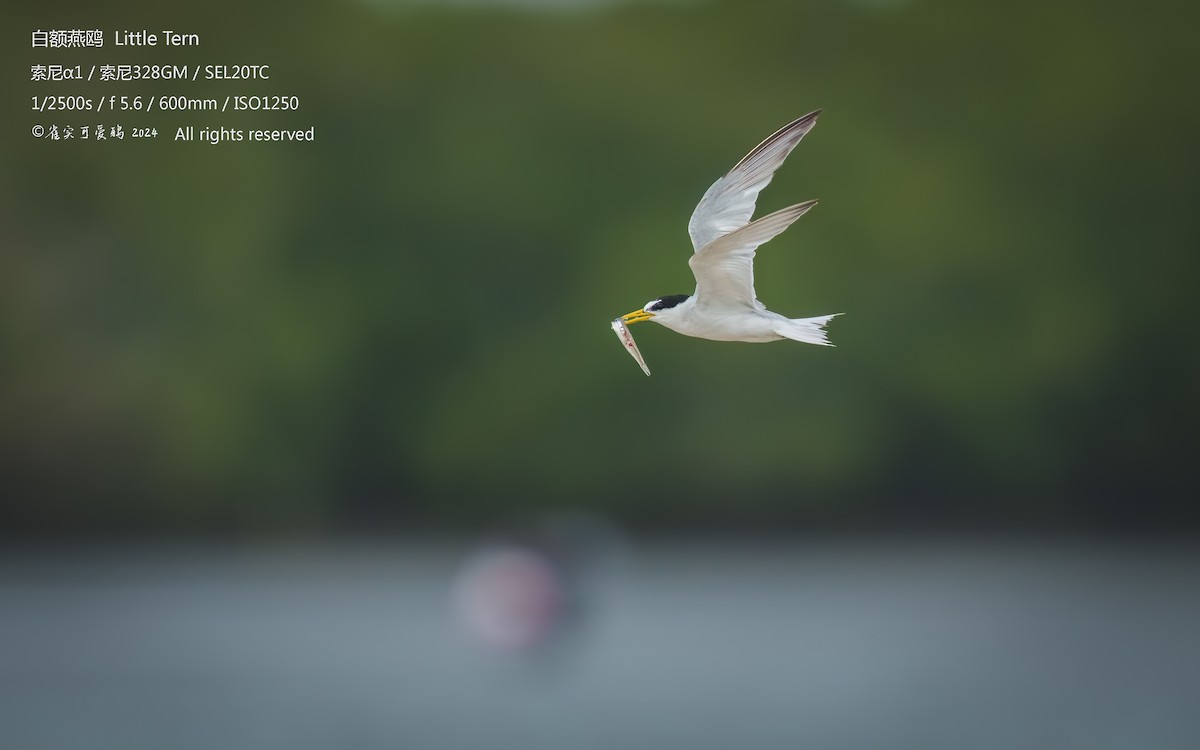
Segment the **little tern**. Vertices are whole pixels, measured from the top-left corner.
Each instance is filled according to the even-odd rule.
[[[788,339],[811,344],[830,345],[823,327],[838,314],[791,319],[767,309],[756,297],[753,280],[753,262],[756,249],[783,231],[818,202],[814,200],[799,203],[750,222],[756,199],[793,149],[815,125],[820,109],[793,121],[760,143],[705,192],[690,218],[688,229],[695,252],[688,261],[696,281],[695,293],[670,295],[651,300],[643,307],[617,319],[626,325],[651,320],[683,335],[719,341],[768,342]]]

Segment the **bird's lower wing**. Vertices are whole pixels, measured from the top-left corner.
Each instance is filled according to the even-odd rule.
[[[696,303],[701,305],[756,306],[753,276],[753,260],[758,247],[784,231],[792,223],[814,206],[818,201],[812,200],[779,210],[715,240],[700,249],[690,258],[689,263],[697,282]]]
[[[689,221],[688,231],[697,252],[720,237],[746,226],[753,214],[758,194],[770,183],[774,173],[807,132],[812,129],[820,112],[818,110],[795,120],[773,134],[753,149],[726,174],[710,186],[696,207]]]

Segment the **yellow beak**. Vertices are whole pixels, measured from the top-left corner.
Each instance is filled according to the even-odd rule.
[[[629,324],[646,321],[654,317],[654,314],[641,309],[623,315],[620,319],[627,324]]]

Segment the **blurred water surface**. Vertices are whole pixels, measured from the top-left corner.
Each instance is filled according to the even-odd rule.
[[[175,547],[7,552],[0,561],[0,715],[7,748],[67,750],[229,748],[765,748],[1147,748],[1184,750],[1200,743],[1195,688],[1200,677],[1200,555],[1177,548],[942,540],[926,542],[683,541],[643,543],[597,578],[572,632],[546,650],[526,654],[494,653],[471,641],[453,617],[449,591],[469,546],[460,542],[256,547]]]

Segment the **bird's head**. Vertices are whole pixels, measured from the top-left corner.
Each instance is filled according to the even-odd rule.
[[[657,317],[661,317],[669,319],[671,315],[677,312],[676,308],[691,297],[685,294],[678,294],[665,296],[648,302],[642,309],[633,311],[621,316],[621,320],[628,324],[650,320]]]

